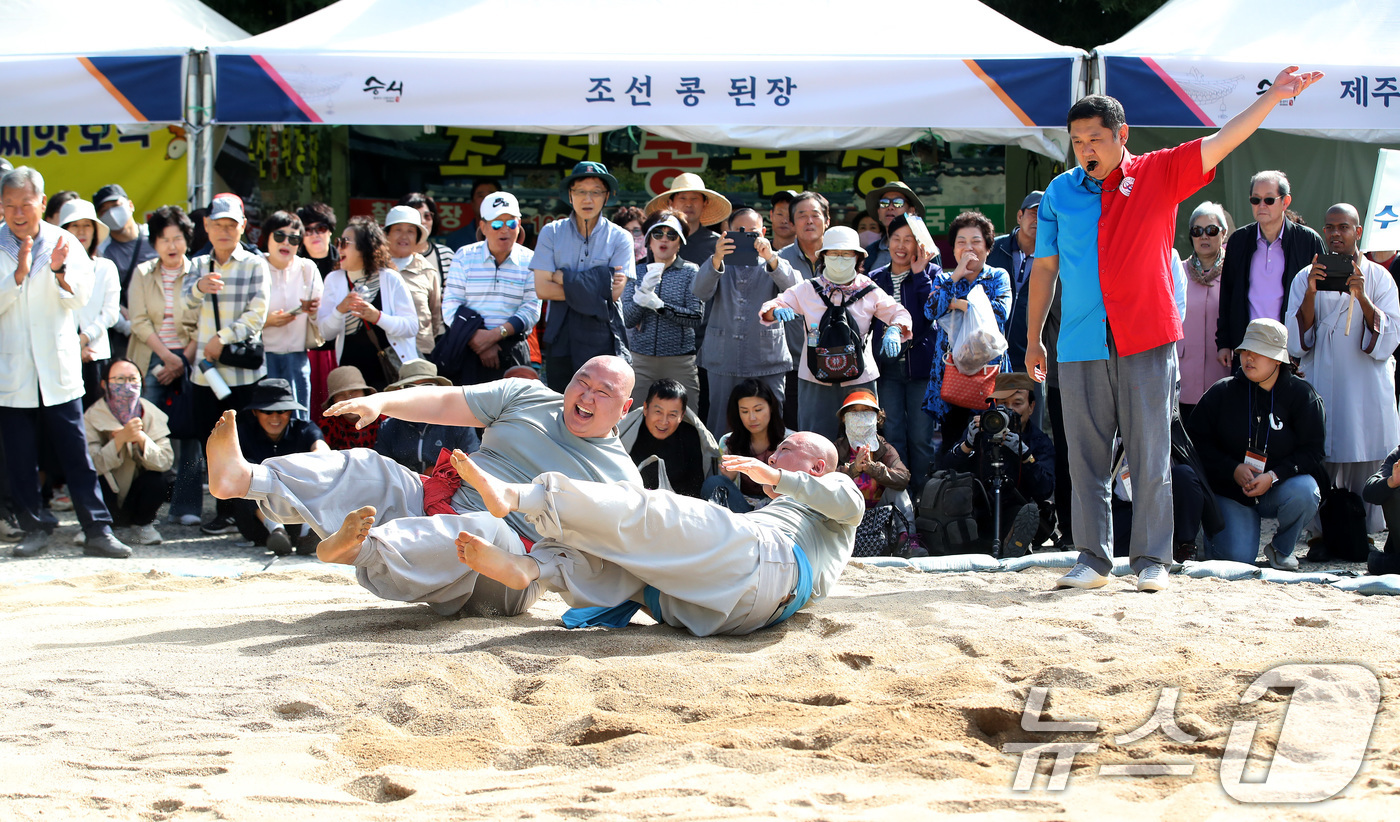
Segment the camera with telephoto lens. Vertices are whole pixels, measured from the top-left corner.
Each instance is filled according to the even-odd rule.
[[[1007,432],[1019,428],[1020,418],[1018,413],[1001,404],[990,405],[987,410],[981,413],[979,424],[979,429],[982,435],[995,444],[1000,445],[1005,442]]]

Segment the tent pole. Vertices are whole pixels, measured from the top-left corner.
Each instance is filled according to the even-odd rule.
[[[199,207],[212,202],[215,158],[214,153],[213,113],[214,109],[213,64],[212,56],[206,51],[202,61],[201,84],[202,88],[201,101],[202,128],[200,136],[202,145],[201,158],[200,182],[204,199],[200,202]]]
[[[199,89],[200,53],[191,49],[187,58],[187,69],[185,81],[185,101],[184,124],[186,139],[187,183],[187,211],[193,209],[193,203],[197,201],[199,179],[198,148],[198,127],[196,123],[199,104],[198,93]]]

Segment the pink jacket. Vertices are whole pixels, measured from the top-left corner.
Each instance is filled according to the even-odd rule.
[[[1203,286],[1188,277],[1187,282],[1186,312],[1183,318],[1183,339],[1177,343],[1180,366],[1180,403],[1191,405],[1198,403],[1202,395],[1218,380],[1229,376],[1229,371],[1218,364],[1215,341],[1221,289],[1219,277],[1209,286]]]
[[[872,292],[849,306],[849,310],[866,342],[864,353],[864,371],[862,377],[846,385],[862,384],[876,380],[879,374],[870,337],[871,317],[880,319],[889,326],[899,326],[902,342],[912,338],[912,317],[898,301],[877,286]],[[818,324],[826,310],[825,304],[815,289],[817,285],[830,286],[828,281],[821,277],[797,283],[760,307],[761,316],[780,306],[791,308],[804,320],[809,331]],[[810,382],[816,382],[808,368],[806,356],[804,352],[799,359],[799,377]],[[852,286],[852,292],[874,283],[864,275],[858,275]],[[773,325],[776,321],[762,320],[765,325]]]

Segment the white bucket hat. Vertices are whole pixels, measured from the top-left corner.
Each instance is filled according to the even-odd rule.
[[[75,199],[69,201],[62,206],[59,217],[59,225],[62,227],[81,219],[90,219],[96,224],[98,220],[93,204],[85,200]]]
[[[386,216],[384,227],[386,233],[391,226],[398,224],[407,224],[415,226],[418,230],[418,241],[423,242],[425,230],[422,221],[421,213],[416,208],[404,205],[392,207]]]
[[[822,245],[819,250],[819,254],[829,251],[854,251],[859,253],[861,257],[866,257],[866,250],[861,246],[858,233],[852,228],[845,226],[836,226],[828,229],[824,234]]]

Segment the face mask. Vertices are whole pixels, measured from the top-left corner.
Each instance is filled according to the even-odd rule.
[[[882,235],[876,231],[867,230],[859,232],[859,240],[862,246],[869,246],[881,239]]]
[[[647,251],[645,241],[645,235],[639,237],[637,236],[633,236],[634,255],[634,259],[640,259],[646,255]]]
[[[857,447],[864,447],[869,449],[872,454],[878,449],[878,439],[876,433],[877,412],[873,411],[854,411],[847,414],[844,418],[844,424],[847,441],[853,449]]]
[[[140,415],[141,410],[139,402],[142,387],[139,383],[133,384],[118,384],[108,383],[105,394],[108,405],[114,417],[119,424],[124,425],[132,419]]]
[[[853,257],[842,257],[826,256],[823,276],[831,282],[839,285],[843,285],[855,280],[857,259]]]
[[[101,220],[110,230],[115,231],[122,229],[132,217],[132,209],[125,204],[119,202],[100,217]]]

